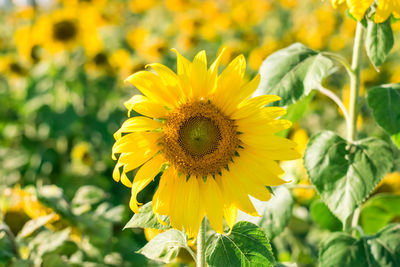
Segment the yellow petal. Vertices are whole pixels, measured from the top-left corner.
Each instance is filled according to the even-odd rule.
[[[378,3],[375,15],[375,22],[378,23],[382,23],[386,21],[392,12],[394,7],[394,2],[400,0],[378,0]]]
[[[163,124],[157,121],[142,116],[138,116],[129,119],[125,121],[121,127],[114,135],[115,140],[117,140],[121,138],[121,134],[123,133],[127,133],[145,131],[149,131],[154,130],[163,126]]]
[[[208,177],[205,183],[202,178],[198,180],[200,187],[201,194],[205,209],[207,217],[210,223],[214,230],[218,233],[223,234],[223,208],[224,204],[222,194],[218,185],[212,177]]]
[[[239,106],[237,110],[233,113],[231,117],[234,119],[239,119],[251,116],[255,113],[259,112],[259,108],[263,107],[268,104],[272,102],[277,101],[281,99],[279,96],[271,95],[261,95],[242,102]]]
[[[154,212],[160,214],[164,215],[168,215],[170,210],[171,197],[172,199],[174,195],[175,186],[174,186],[176,178],[176,175],[172,167],[169,167],[163,174],[160,179],[159,185],[157,190],[154,196],[153,197],[153,201],[152,203]]]
[[[246,145],[248,145],[262,149],[269,150],[286,149],[294,148],[298,145],[296,143],[288,139],[281,137],[273,135],[261,135],[252,133],[250,134],[246,132],[244,132],[244,133],[240,135],[240,140]]]
[[[223,194],[227,194],[229,199],[241,210],[253,216],[259,216],[258,212],[257,212],[249,198],[248,195],[240,181],[236,179],[232,176],[230,172],[223,170],[222,176],[217,176],[216,178],[221,189]]]
[[[162,165],[165,161],[164,157],[160,154],[152,159],[145,163],[138,171],[136,175],[132,184],[131,193],[130,206],[131,210],[136,213],[140,211],[138,205],[141,204],[137,202],[137,194],[149,184],[159,172]]]
[[[196,237],[200,227],[200,225],[204,217],[204,211],[203,200],[200,196],[199,184],[196,177],[192,176],[184,183],[186,184],[187,200],[185,203],[182,203],[182,209],[185,210],[185,220],[184,228],[189,238]]]
[[[127,153],[136,151],[136,149],[141,148],[152,147],[159,140],[162,135],[161,133],[153,132],[133,132],[122,137],[115,142],[112,149],[112,159],[117,160],[115,154],[122,153]]]
[[[277,163],[273,161],[257,155],[251,154],[247,148],[240,151],[240,156],[237,158],[235,158],[235,166],[238,170],[238,173],[242,173],[246,176],[258,180],[260,184],[271,186],[275,186],[280,185],[287,182],[279,178],[279,175],[282,175],[284,172],[282,168]]]
[[[170,49],[177,54],[177,71],[179,78],[180,79],[183,92],[186,97],[190,97],[192,92],[191,85],[192,64],[191,62],[184,57],[175,49]]]
[[[234,204],[231,204],[224,206],[224,217],[226,222],[230,228],[231,231],[236,221],[237,217],[237,208]]]
[[[171,107],[175,106],[177,100],[170,91],[167,90],[163,84],[159,76],[151,72],[147,71],[139,71],[132,75],[127,78],[126,81],[132,84],[146,96],[158,103],[164,106]]]
[[[229,64],[217,79],[217,85],[213,95],[211,99],[225,114],[230,115],[232,111],[231,103],[232,97],[238,94],[244,82],[243,78],[246,66],[245,60],[243,55],[239,55]]]
[[[207,60],[205,51],[203,50],[198,53],[195,57],[193,61],[192,68],[191,84],[192,90],[192,95],[195,100],[198,100],[202,98],[200,97],[204,97],[209,94],[210,88],[207,87],[208,76],[207,65]]]
[[[165,108],[160,104],[153,101],[151,101],[146,97],[142,95],[134,95],[131,99],[124,103],[126,107],[128,110],[128,116],[130,116],[130,112],[133,110],[145,116],[156,118],[166,118],[168,113],[166,108]]]
[[[183,94],[183,93],[179,79],[175,73],[170,69],[164,65],[158,63],[154,63],[152,64],[148,64],[148,66],[155,70],[159,76],[164,85],[165,86],[166,86],[168,91],[178,100],[182,98]]]
[[[184,220],[185,212],[186,212],[182,207],[182,203],[184,203],[187,201],[186,182],[186,178],[181,176],[182,177],[177,177],[177,178],[174,184],[173,196],[171,199],[169,216],[170,218],[170,222],[172,227],[179,230],[182,230],[185,222]]]

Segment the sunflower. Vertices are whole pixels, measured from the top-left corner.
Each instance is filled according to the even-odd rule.
[[[400,18],[400,4],[399,0],[378,0],[375,15],[374,21],[377,23],[384,23],[392,13],[395,18]],[[346,3],[350,10],[350,12],[358,21],[362,20],[365,14],[369,7],[373,4],[375,0],[347,0]],[[335,8],[339,5],[344,3],[345,0],[331,0],[332,4]]]
[[[190,238],[197,234],[202,220],[206,216],[216,232],[223,233],[223,217],[230,228],[232,228],[239,209],[251,215],[258,216],[257,212],[249,198],[249,195],[264,201],[269,200],[271,196],[267,186],[277,186],[286,182],[279,177],[284,173],[276,160],[291,160],[299,157],[294,142],[273,134],[292,126],[288,120],[275,120],[286,112],[282,107],[264,107],[269,103],[279,100],[278,96],[266,95],[249,98],[254,92],[260,81],[259,74],[248,83],[244,78],[246,65],[244,56],[240,55],[233,60],[219,76],[218,68],[223,51],[208,69],[205,51],[199,52],[191,63],[174,49],[177,55],[177,74],[165,66],[157,63],[148,65],[152,71],[139,71],[126,79],[145,95],[135,95],[125,103],[129,114],[133,110],[142,115],[127,119],[114,135],[116,141],[112,149],[112,157],[115,161],[119,155],[113,174],[114,179],[131,188],[130,208],[137,214],[140,205],[137,200],[137,194],[152,181],[157,174],[161,173],[159,184],[152,201],[153,212],[157,215],[168,215],[172,227],[180,230],[184,229]],[[126,174],[138,168],[132,183]]]

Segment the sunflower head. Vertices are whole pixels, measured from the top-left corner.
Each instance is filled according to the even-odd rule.
[[[238,208],[252,215],[259,215],[249,199],[250,195],[264,201],[270,199],[270,193],[266,186],[275,186],[286,182],[279,177],[284,173],[275,160],[285,160],[299,158],[293,141],[273,135],[291,126],[289,121],[275,119],[285,113],[285,109],[278,107],[264,107],[269,103],[279,100],[277,96],[267,95],[250,98],[258,86],[260,79],[259,74],[249,82],[244,77],[246,65],[243,55],[236,57],[220,75],[218,69],[223,52],[217,58],[208,69],[205,51],[197,53],[192,63],[174,50],[177,55],[177,74],[162,64],[150,64],[151,71],[139,71],[126,79],[144,94],[134,96],[125,103],[129,115],[132,110],[142,115],[127,119],[114,135],[116,141],[113,147],[112,158],[118,160],[112,177],[132,189],[130,208],[137,213],[139,209],[137,194],[150,183],[158,173],[162,172],[157,191],[153,197],[152,207],[156,215],[168,215],[172,226],[178,229],[184,229],[191,238],[197,234],[201,222],[206,215],[215,231],[223,233],[223,218],[231,228],[235,222]],[[138,168],[132,182],[126,174]]]

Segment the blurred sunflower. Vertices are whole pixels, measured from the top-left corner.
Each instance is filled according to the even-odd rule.
[[[158,188],[153,197],[153,210],[156,215],[168,215],[172,226],[177,229],[185,229],[189,237],[194,237],[197,233],[204,216],[208,218],[212,227],[219,233],[223,233],[223,216],[231,229],[235,221],[238,209],[255,216],[259,215],[250,200],[249,194],[263,201],[269,200],[271,196],[266,186],[276,186],[286,182],[278,177],[284,172],[274,160],[286,160],[299,158],[294,142],[273,134],[292,126],[288,120],[275,120],[286,112],[281,107],[265,107],[266,104],[279,100],[279,96],[265,95],[249,99],[258,86],[260,79],[259,74],[248,83],[244,78],[246,65],[244,56],[240,55],[233,60],[219,76],[218,68],[223,51],[208,70],[205,51],[198,52],[192,63],[177,52],[177,74],[164,65],[156,63],[149,65],[153,71],[140,71],[128,77],[127,81],[137,87],[144,95],[135,95],[125,104],[129,111],[133,110],[143,115],[126,120],[114,136],[116,140],[112,150],[112,157],[115,161],[119,157],[113,173],[113,178],[131,188],[130,208],[135,212],[139,212],[138,193],[148,185],[158,173],[162,172]],[[126,174],[139,167],[134,180],[130,181]]]
[[[101,15],[93,7],[85,6],[86,7],[72,8],[61,8],[49,14],[43,14],[37,21],[33,27],[32,35],[37,37],[35,45],[39,45],[52,53],[56,53],[63,50],[71,50],[80,45],[84,47],[86,52],[89,56],[93,56],[99,53],[103,49],[103,44],[97,32],[97,28],[102,25]],[[81,12],[85,14],[85,16],[80,16]]]
[[[380,23],[385,22],[392,13],[395,18],[400,18],[400,1],[396,0],[378,0],[374,20],[376,23]],[[362,20],[365,14],[369,7],[373,4],[375,0],[346,0],[346,4],[350,10],[350,12],[358,21]],[[339,5],[344,3],[345,0],[331,0],[332,4],[335,8]]]
[[[55,213],[52,209],[45,206],[37,199],[36,195],[28,190],[22,189],[18,184],[12,188],[6,188],[3,192],[2,196],[0,199],[0,210],[4,215],[4,219],[10,227],[14,233],[18,233],[26,221],[30,219],[35,219],[39,217],[54,214],[54,216],[48,223],[52,223],[60,219],[59,215]],[[51,226],[50,224],[47,226]]]

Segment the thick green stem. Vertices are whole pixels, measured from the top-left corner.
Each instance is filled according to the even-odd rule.
[[[20,256],[16,240],[14,235],[8,226],[9,225],[3,224],[1,224],[0,227],[0,232],[5,232],[7,235],[10,241],[12,249],[15,254],[18,260],[19,258],[20,260]]]
[[[205,267],[206,265],[205,253],[206,251],[206,218],[204,218],[201,224],[198,235],[197,240],[197,267]]]
[[[350,76],[350,93],[349,114],[349,118],[350,122],[348,125],[347,134],[347,138],[349,142],[355,141],[357,132],[357,118],[359,107],[358,99],[359,97],[360,81],[360,77],[361,63],[365,29],[359,21],[357,24],[354,43],[351,70],[352,68],[352,73]],[[358,224],[358,218],[359,210],[356,210],[356,213],[351,215],[348,219],[343,226],[345,231],[351,228],[356,228]]]
[[[357,117],[358,109],[358,100],[360,85],[360,79],[361,59],[363,46],[364,34],[364,29],[361,23],[359,21],[357,25],[354,43],[353,50],[352,64],[351,67],[353,73],[350,76],[350,96],[349,111],[349,115],[350,123],[348,128],[347,139],[351,142],[355,140],[356,136]]]

